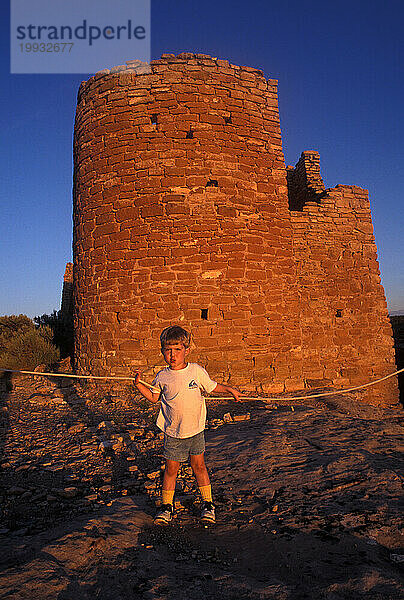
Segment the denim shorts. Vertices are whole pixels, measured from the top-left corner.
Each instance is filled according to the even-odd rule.
[[[190,455],[198,455],[204,453],[205,447],[204,430],[194,436],[182,439],[173,437],[165,434],[164,439],[164,458],[178,462],[186,462]]]

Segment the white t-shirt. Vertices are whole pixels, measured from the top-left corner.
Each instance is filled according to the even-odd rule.
[[[168,435],[177,438],[186,438],[194,436],[204,430],[206,418],[206,404],[200,390],[210,393],[215,389],[217,383],[210,378],[206,370],[196,363],[188,363],[184,369],[176,370],[167,367],[158,373],[153,381],[153,385],[161,389],[161,399],[160,409],[157,420],[157,426]]]

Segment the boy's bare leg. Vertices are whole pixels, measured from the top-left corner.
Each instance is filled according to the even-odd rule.
[[[204,453],[197,455],[190,455],[190,462],[195,476],[199,487],[210,486],[210,480],[209,475],[207,471],[204,459]]]
[[[162,489],[162,500],[163,504],[172,504],[175,490],[176,480],[180,464],[179,462],[168,459],[166,461],[164,475]]]
[[[204,459],[204,454],[198,455],[191,455],[190,460],[199,488],[203,502],[203,507],[201,515],[201,521],[207,524],[211,524],[215,523],[215,508],[212,502],[212,493],[209,476],[206,467]]]

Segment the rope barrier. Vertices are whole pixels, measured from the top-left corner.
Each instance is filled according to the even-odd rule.
[[[281,397],[242,397],[243,399],[258,400],[268,400],[272,401],[289,400],[299,400],[303,399],[321,397],[334,395],[346,393],[354,391],[375,385],[379,383],[400,373],[404,372],[404,368],[379,379],[360,386],[329,392],[325,392],[317,394],[310,394],[303,396],[299,396],[291,397],[287,396]],[[226,400],[235,399],[232,397],[208,397],[211,399],[219,399]]]
[[[284,397],[241,396],[240,399],[247,400],[277,401],[284,400],[297,400],[335,395],[351,392],[375,385],[394,376],[404,372],[403,368],[384,377],[368,383],[358,386],[341,390],[316,394],[309,394],[304,396]],[[37,376],[43,376],[60,377],[82,379],[105,380],[134,381],[135,377],[105,376],[78,375],[42,372],[34,372],[18,370],[13,370],[0,368],[0,371],[14,373],[27,374]],[[160,389],[140,379],[139,382],[153,391],[160,393]],[[220,396],[215,397],[209,396],[210,400],[234,400],[233,396],[226,397]]]
[[[37,376],[43,376],[60,377],[82,379],[107,380],[133,381],[136,379],[133,377],[107,376],[78,375],[66,374],[59,373],[39,372],[35,372],[19,370],[13,370],[0,368],[0,371],[5,372],[27,374]],[[139,378],[139,382],[143,384],[150,389],[160,392],[160,389],[140,379]]]

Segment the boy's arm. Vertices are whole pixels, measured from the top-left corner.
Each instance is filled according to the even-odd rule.
[[[142,396],[148,400],[153,403],[157,403],[159,401],[160,395],[158,392],[154,392],[147,387],[142,383],[138,380],[140,379],[140,374],[136,372],[134,384],[137,389],[141,394]]]
[[[215,392],[224,393],[229,393],[233,396],[236,401],[240,401],[241,396],[241,392],[235,388],[231,386],[218,383],[214,389],[213,391]]]

